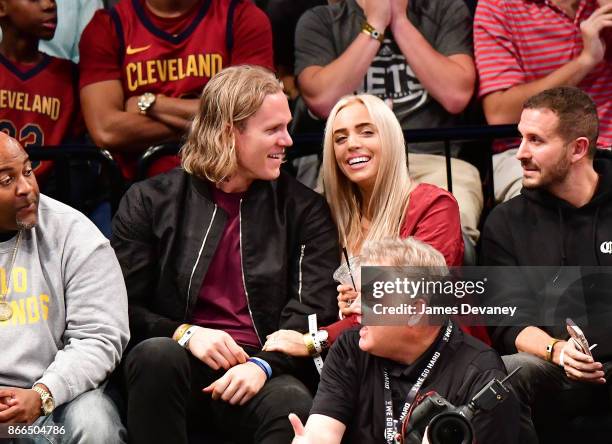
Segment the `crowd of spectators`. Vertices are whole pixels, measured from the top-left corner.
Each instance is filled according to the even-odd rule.
[[[124,425],[111,440],[185,442],[199,438],[198,414],[212,419],[218,432],[237,426],[228,436],[238,441],[285,442],[308,443],[394,439],[385,424],[383,394],[379,371],[389,364],[394,388],[390,411],[400,412],[406,395],[454,320],[437,329],[361,330],[361,295],[355,285],[334,286],[332,272],[355,255],[376,265],[456,266],[464,264],[464,251],[478,249],[480,265],[596,267],[612,265],[612,233],[609,228],[612,127],[612,1],[608,0],[110,0],[0,0],[0,133],[0,176],[0,198],[15,194],[13,209],[0,222],[0,315],[0,330],[21,326],[1,311],[10,306],[13,267],[33,263],[29,253],[45,248],[40,260],[58,265],[50,271],[37,263],[36,293],[61,293],[68,308],[53,315],[66,321],[66,336],[54,326],[55,353],[79,353],[71,341],[88,340],[85,317],[71,327],[72,282],[47,278],[70,260],[49,253],[41,239],[60,236],[66,250],[74,248],[57,219],[67,210],[53,202],[59,183],[54,161],[31,162],[19,147],[62,150],[62,145],[92,145],[109,151],[129,189],[112,224],[106,193],[91,181],[100,168],[84,161],[70,164],[72,200],[110,239],[127,288],[131,337],[129,347],[123,324],[128,308],[121,306],[111,352],[105,347],[104,377],[117,367],[108,399],[125,397]],[[568,419],[605,412],[595,423],[593,443],[608,426],[612,407],[609,329],[602,327],[612,313],[599,293],[586,301],[586,336],[599,345],[592,352],[579,348],[562,327],[532,323],[511,327],[457,326],[450,338],[452,352],[436,368],[453,368],[450,374],[439,373],[427,384],[457,403],[466,403],[486,381],[521,367],[509,403],[489,418],[475,421],[479,442],[490,442],[495,429],[501,442],[572,441],[572,433],[554,434],[545,419],[556,416]],[[517,124],[520,137],[468,146],[460,141],[451,143],[452,190],[449,194],[444,143],[404,141],[402,131],[471,125]],[[53,357],[44,355],[38,376],[20,379],[0,364],[0,386],[34,388],[43,403],[49,398],[67,406],[90,390],[107,387],[98,367],[95,380],[57,383]],[[301,157],[292,165],[299,181],[280,169],[293,135],[314,130],[325,136],[319,155]],[[0,423],[37,419],[25,413],[33,397],[0,390]],[[160,145],[175,145],[181,154],[163,156],[148,167],[146,181],[139,182],[138,166],[148,149]],[[404,252],[413,259],[388,265],[382,250]],[[585,402],[569,408],[560,393],[577,393]],[[66,215],[85,234],[96,230],[70,212]],[[485,210],[484,181],[494,182],[492,201]],[[108,254],[108,242],[95,236],[98,255]],[[402,343],[420,338],[426,346],[404,349]],[[493,166],[490,172],[468,161],[476,157]],[[310,313],[317,313],[320,328],[307,324]],[[110,275],[121,281],[113,256]],[[156,387],[161,374],[168,382],[162,391]],[[83,414],[62,409],[71,421]],[[46,216],[29,217],[33,205]],[[584,285],[598,290],[603,280]]]

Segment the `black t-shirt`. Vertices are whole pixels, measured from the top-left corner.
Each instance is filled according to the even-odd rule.
[[[408,366],[369,354],[359,348],[359,329],[355,328],[345,332],[333,345],[327,357],[316,396],[310,414],[320,414],[334,418],[347,426],[342,443],[379,444],[384,443],[384,367],[389,370],[395,418],[399,416],[408,392],[430,360],[442,336],[443,328],[438,338],[426,352],[412,365]],[[495,351],[475,338],[464,334],[456,325],[452,335],[418,394],[434,390],[456,406],[464,405],[492,378],[502,379],[506,374],[503,363]],[[511,396],[490,412],[477,414],[472,421],[478,443],[493,443],[497,444],[518,443],[519,407],[515,397]]]

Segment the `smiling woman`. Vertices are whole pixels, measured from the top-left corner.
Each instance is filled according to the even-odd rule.
[[[443,254],[447,265],[462,265],[463,247],[457,202],[450,193],[430,184],[413,184],[409,176],[403,132],[396,117],[383,101],[371,95],[364,94],[342,98],[332,109],[327,122],[324,140],[323,159],[323,180],[324,192],[336,223],[340,240],[351,255],[358,256],[365,241],[377,241],[392,237],[413,237],[432,246]],[[325,346],[331,345],[343,330],[360,323],[358,317],[361,313],[359,288],[355,289],[348,285],[339,285],[338,304],[343,314],[348,317],[323,329],[317,339]],[[270,335],[264,349],[271,351],[282,351],[293,356],[306,356],[310,353],[307,346],[309,335],[302,338],[302,334],[296,331],[284,330]]]

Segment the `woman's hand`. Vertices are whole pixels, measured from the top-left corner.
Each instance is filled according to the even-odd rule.
[[[349,316],[353,314],[361,315],[361,296],[360,292],[355,291],[352,286],[348,285],[342,285],[342,284],[337,287],[338,294],[337,298],[339,308],[343,316]]]
[[[267,336],[267,340],[262,349],[264,351],[274,351],[281,352],[294,357],[308,357],[309,355],[308,350],[304,342],[302,333],[292,330],[280,330]]]

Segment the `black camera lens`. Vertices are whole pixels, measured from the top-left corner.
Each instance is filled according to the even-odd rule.
[[[434,418],[429,425],[428,436],[429,442],[437,444],[471,444],[473,436],[471,428],[466,419],[461,415],[454,413],[444,413]]]

